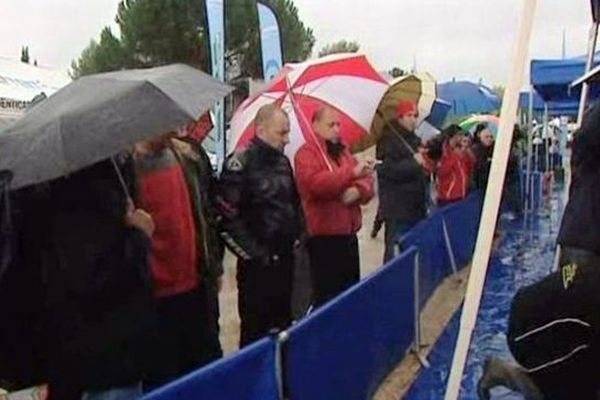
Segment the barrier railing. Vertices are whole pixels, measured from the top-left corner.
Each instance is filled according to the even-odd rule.
[[[290,329],[284,353],[284,369],[287,373],[290,399],[361,399],[370,398],[391,369],[399,363],[409,349],[415,335],[414,280],[414,262],[417,249],[411,249],[332,301],[320,308],[313,314]]]
[[[279,335],[278,339],[270,338],[264,339],[233,355],[178,380],[146,396],[145,400],[196,399],[284,399],[284,389],[287,397],[293,400],[342,398],[347,399],[362,399],[371,397],[382,381],[408,351],[415,351],[419,357],[422,345],[420,313],[423,306],[443,279],[468,264],[475,245],[481,205],[481,195],[473,194],[462,202],[440,209],[401,238],[401,247],[406,250],[380,269]],[[421,363],[427,365],[426,360],[420,356]]]
[[[236,353],[170,383],[146,395],[143,400],[177,400],[181,399],[192,400],[199,399],[280,400],[279,356],[277,340],[269,337],[261,340],[243,349]]]

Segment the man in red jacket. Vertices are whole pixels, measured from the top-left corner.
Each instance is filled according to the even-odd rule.
[[[309,236],[308,249],[310,257],[315,304],[320,305],[360,280],[360,266],[358,240],[356,234],[362,225],[361,205],[369,202],[374,195],[372,174],[374,163],[370,161],[366,162],[358,162],[340,141],[340,119],[338,113],[331,108],[326,107],[318,110],[313,116],[312,127],[315,134],[315,140],[304,144],[298,151],[295,157],[295,169],[298,187],[306,216]]]
[[[465,146],[463,139],[465,135],[461,128],[453,124],[447,129],[445,133],[447,137],[443,145],[442,155],[437,172],[438,180],[438,186],[437,190],[438,200],[438,205],[441,207],[461,200],[467,196],[472,175],[475,164],[475,157],[469,148]]]

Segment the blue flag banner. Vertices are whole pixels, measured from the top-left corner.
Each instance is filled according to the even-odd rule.
[[[263,74],[265,82],[269,82],[277,75],[283,64],[283,54],[279,23],[274,9],[268,3],[258,0],[257,4],[260,32],[260,43],[262,60]]]
[[[208,26],[208,31],[211,60],[211,69],[213,77],[221,81],[225,81],[225,23],[224,0],[206,0],[206,11]],[[226,140],[224,132],[224,102],[219,102],[215,107],[214,111],[215,119],[215,127],[212,133],[213,138],[216,145],[215,152],[218,164],[220,166],[225,157],[226,149]]]

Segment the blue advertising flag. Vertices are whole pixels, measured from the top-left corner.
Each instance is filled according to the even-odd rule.
[[[206,10],[211,60],[211,70],[213,77],[221,81],[225,81],[225,23],[224,0],[206,0]],[[217,158],[218,166],[222,165],[226,152],[226,140],[224,132],[224,102],[220,101],[214,108],[215,120],[215,128],[213,133],[213,137],[216,145],[215,152]]]
[[[269,82],[277,75],[283,64],[283,51],[280,31],[280,27],[275,10],[265,1],[257,0],[257,6],[259,19],[260,37],[260,44],[262,60],[263,76],[265,82]]]

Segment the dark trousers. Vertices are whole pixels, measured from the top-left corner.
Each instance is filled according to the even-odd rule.
[[[410,223],[395,219],[385,219],[385,244],[384,263],[386,263],[394,258],[394,249],[396,241],[405,233],[409,231],[417,223]]]
[[[285,254],[280,254],[267,265],[252,261],[248,262],[239,260],[237,271],[238,293],[238,309],[241,321],[240,334],[240,348],[262,338],[272,330],[281,330],[287,328],[291,322],[291,300],[294,266],[294,259],[293,250],[291,249]]]
[[[184,293],[157,299],[158,333],[158,340],[159,344],[156,349],[159,362],[145,386],[145,390],[151,390],[187,373],[191,372],[218,358],[216,354],[210,354],[207,344],[210,336],[207,324],[208,297],[205,285],[201,284],[198,288]]]
[[[309,239],[308,244],[313,282],[314,298],[315,305],[321,305],[342,292],[360,280],[360,263],[358,243],[356,235],[344,235],[342,236],[316,236]]]

